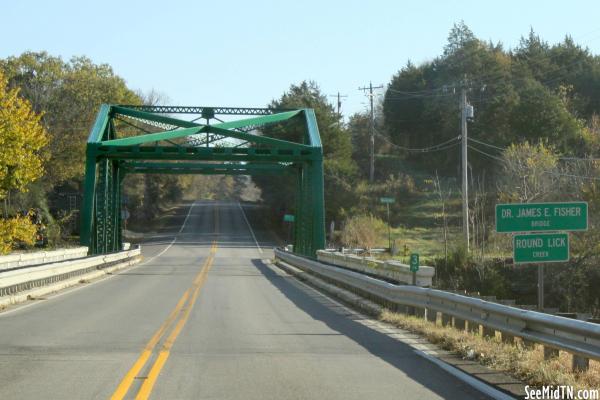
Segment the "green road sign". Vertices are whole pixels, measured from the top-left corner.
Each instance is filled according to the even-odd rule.
[[[587,202],[564,202],[562,203],[523,203],[501,204],[496,204],[496,231],[500,233],[519,232],[552,231],[578,231],[587,230],[588,226],[588,206]]]
[[[395,199],[391,197],[381,197],[380,200],[380,202],[386,204],[390,204],[395,203]]]
[[[294,222],[295,220],[295,216],[291,214],[285,214],[283,219],[285,223],[286,222]]]
[[[538,234],[533,234],[515,235],[513,238],[513,255],[515,263],[535,263],[560,262],[569,260],[569,237],[568,233],[540,233]]]
[[[410,271],[413,272],[417,272],[419,268],[419,255],[418,253],[414,253],[410,255]]]

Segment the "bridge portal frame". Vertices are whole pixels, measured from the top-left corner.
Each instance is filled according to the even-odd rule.
[[[324,195],[323,180],[323,152],[315,114],[312,109],[279,110],[270,108],[204,107],[118,105],[102,104],[87,140],[83,205],[81,211],[80,243],[89,247],[90,254],[101,254],[119,251],[122,246],[121,206],[122,182],[127,173],[258,175],[259,174],[289,174],[296,179],[294,253],[315,258],[317,250],[325,247]],[[303,129],[300,143],[251,133],[267,125],[277,124],[283,128],[292,122]],[[143,132],[135,136],[119,137],[116,126],[118,121]],[[224,122],[216,115],[240,115],[253,117]],[[223,139],[235,139],[240,144],[216,147],[214,143]],[[190,120],[175,118],[171,114],[199,114],[197,118]],[[148,130],[143,127],[150,126],[158,132]],[[198,123],[198,119],[205,119],[206,123]]]

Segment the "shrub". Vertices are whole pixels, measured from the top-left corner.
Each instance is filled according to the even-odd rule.
[[[23,245],[32,246],[35,242],[35,238],[37,231],[37,226],[31,222],[28,216],[17,216],[17,217],[5,219],[0,219],[0,254],[6,254],[10,252],[14,246]]]

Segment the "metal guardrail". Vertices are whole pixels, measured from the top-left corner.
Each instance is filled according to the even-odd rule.
[[[413,273],[410,270],[409,266],[398,261],[392,260],[383,261],[372,257],[362,257],[350,254],[344,254],[337,252],[317,250],[317,260],[337,266],[347,268],[364,274],[368,274],[378,278],[390,281],[392,283],[403,283],[407,284],[412,282]],[[435,274],[435,268],[428,266],[420,266],[415,277],[417,286],[428,287],[432,286],[432,279]]]
[[[462,321],[462,329],[464,329],[464,321],[469,321],[469,326],[482,325],[489,336],[499,331],[508,338],[519,337],[527,341],[541,344],[549,348],[566,351],[578,357],[600,360],[600,324],[596,324],[517,308],[434,289],[403,285],[396,285],[356,272],[328,265],[287,252],[276,248],[274,252],[277,259],[365,296],[376,300],[417,309],[423,311],[416,314],[425,315],[426,310],[429,320],[435,321],[438,312],[442,314],[442,320],[453,317],[455,321]]]
[[[142,250],[138,247],[132,249],[104,255],[81,258],[76,260],[71,260],[53,263],[40,266],[34,266],[3,272],[0,276],[0,297],[13,295],[20,292],[40,287],[86,274],[90,272],[107,268],[119,264],[130,261],[140,256]]]

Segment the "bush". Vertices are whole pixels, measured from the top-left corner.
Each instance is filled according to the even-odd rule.
[[[14,246],[21,245],[32,246],[35,242],[35,238],[37,231],[37,226],[31,222],[28,216],[18,216],[14,218],[4,219],[0,219],[0,254],[7,254],[12,250]]]
[[[371,215],[357,215],[346,220],[341,233],[342,242],[349,247],[361,247],[368,251],[375,246],[380,233],[385,227],[385,223],[381,220]]]

